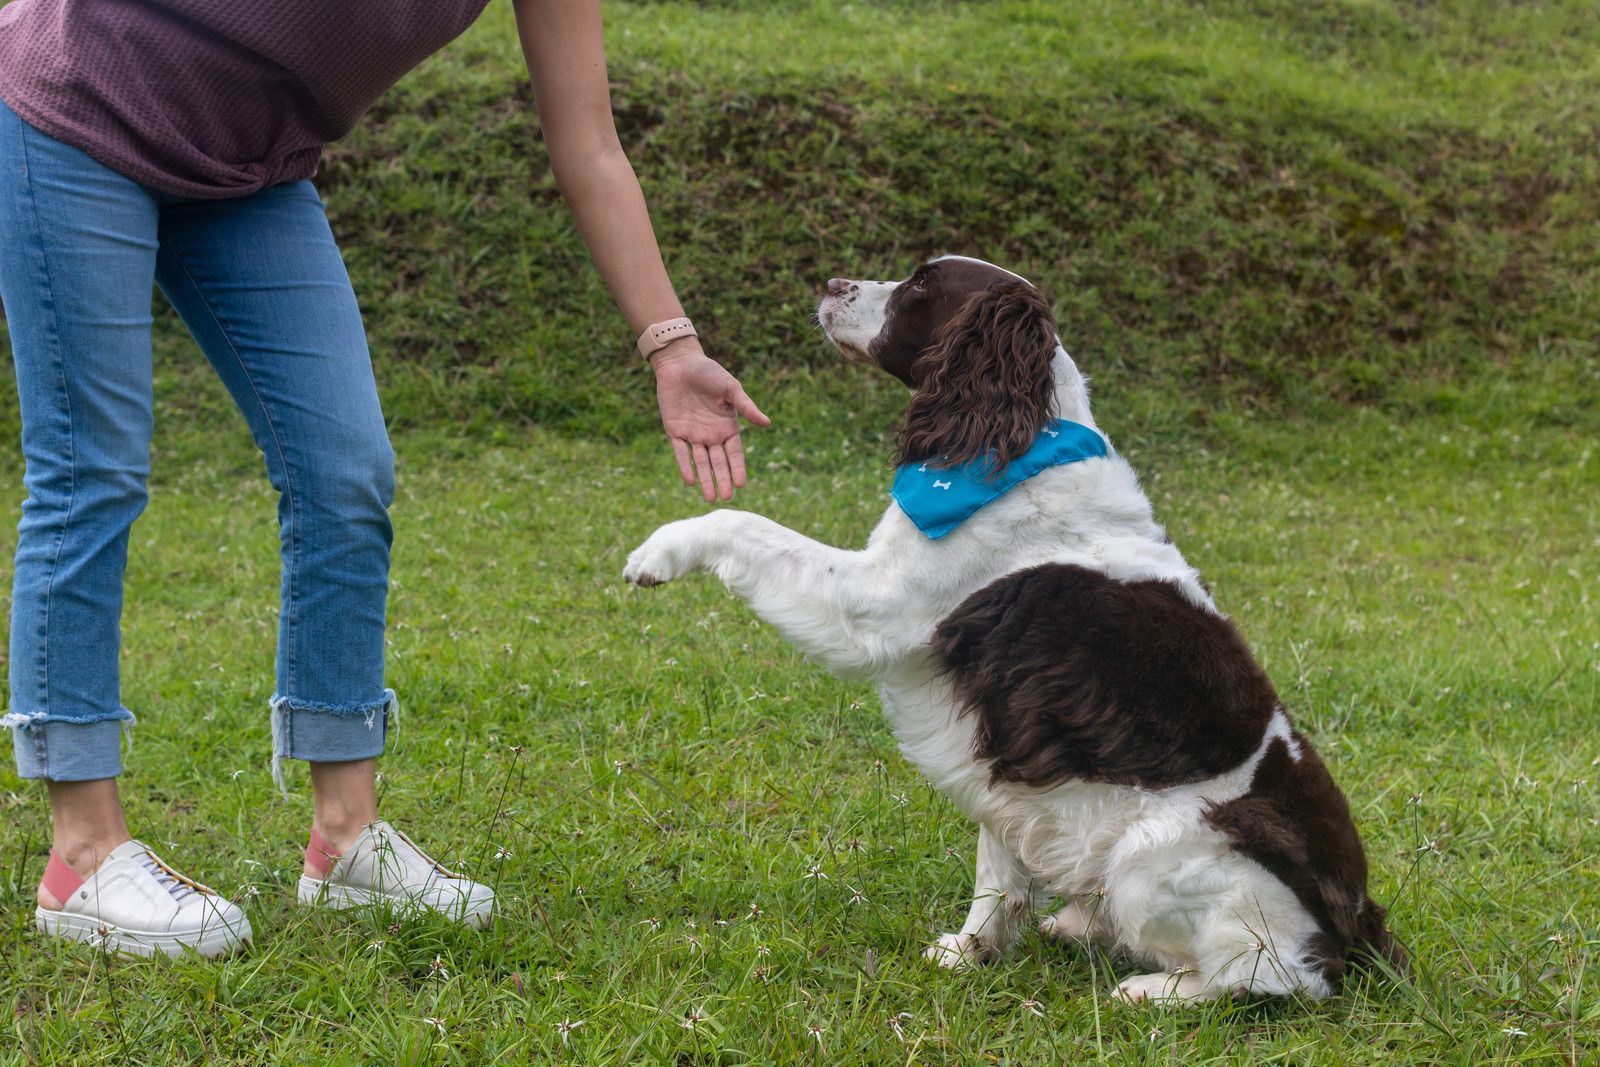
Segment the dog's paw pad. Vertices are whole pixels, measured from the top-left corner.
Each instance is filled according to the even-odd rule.
[[[671,554],[652,542],[648,542],[630,554],[623,572],[623,578],[628,584],[643,588],[655,587],[670,581],[676,576]]]
[[[641,571],[634,571],[630,569],[624,571],[624,579],[628,584],[642,588],[649,588],[664,584],[664,580],[659,578],[652,574]]]

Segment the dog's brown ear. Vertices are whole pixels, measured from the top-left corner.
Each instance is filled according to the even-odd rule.
[[[973,460],[987,460],[995,472],[1028,450],[1053,413],[1054,386],[1050,366],[1057,343],[1053,317],[1048,303],[1034,287],[1021,281],[1002,283],[974,295],[936,335],[931,346],[917,359],[911,374],[917,385],[898,436],[896,464],[933,460],[940,466],[957,466]]]

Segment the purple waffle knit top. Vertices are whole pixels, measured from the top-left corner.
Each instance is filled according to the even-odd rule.
[[[345,135],[381,95],[413,67],[467,29],[488,0],[14,0],[0,9],[0,97],[27,122],[149,188],[184,197],[215,198],[245,195],[263,187],[311,177],[324,145]]]

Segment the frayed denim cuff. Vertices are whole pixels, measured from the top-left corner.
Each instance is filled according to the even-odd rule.
[[[399,707],[393,690],[385,690],[381,699],[364,703],[334,704],[300,700],[277,694],[271,700],[273,745],[272,772],[274,784],[287,796],[281,766],[284,759],[324,762],[352,761],[376,757],[383,751],[390,719],[398,719]]]
[[[123,707],[111,712],[97,714],[87,718],[72,718],[44,713],[11,713],[0,718],[0,727],[13,727],[14,750],[19,778],[57,781],[85,781],[116,777],[122,773],[122,744],[125,731],[135,723],[134,716]]]

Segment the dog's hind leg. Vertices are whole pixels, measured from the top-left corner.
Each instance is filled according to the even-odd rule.
[[[1190,969],[1133,976],[1120,983],[1113,995],[1115,1000],[1129,1004],[1146,1003],[1171,1005],[1200,1002],[1213,999],[1225,992],[1227,987],[1219,987],[1209,982],[1200,974]]]
[[[942,934],[925,951],[926,958],[948,968],[959,968],[997,959],[1016,938],[1020,919],[1032,909],[1032,894],[1026,874],[1018,861],[988,829],[979,829],[974,896],[967,918],[959,932]]]
[[[1039,922],[1039,929],[1042,934],[1066,943],[1085,945],[1092,943],[1112,947],[1112,939],[1106,936],[1104,917],[1099,914],[1103,906],[1103,897],[1093,896],[1071,900]]]

